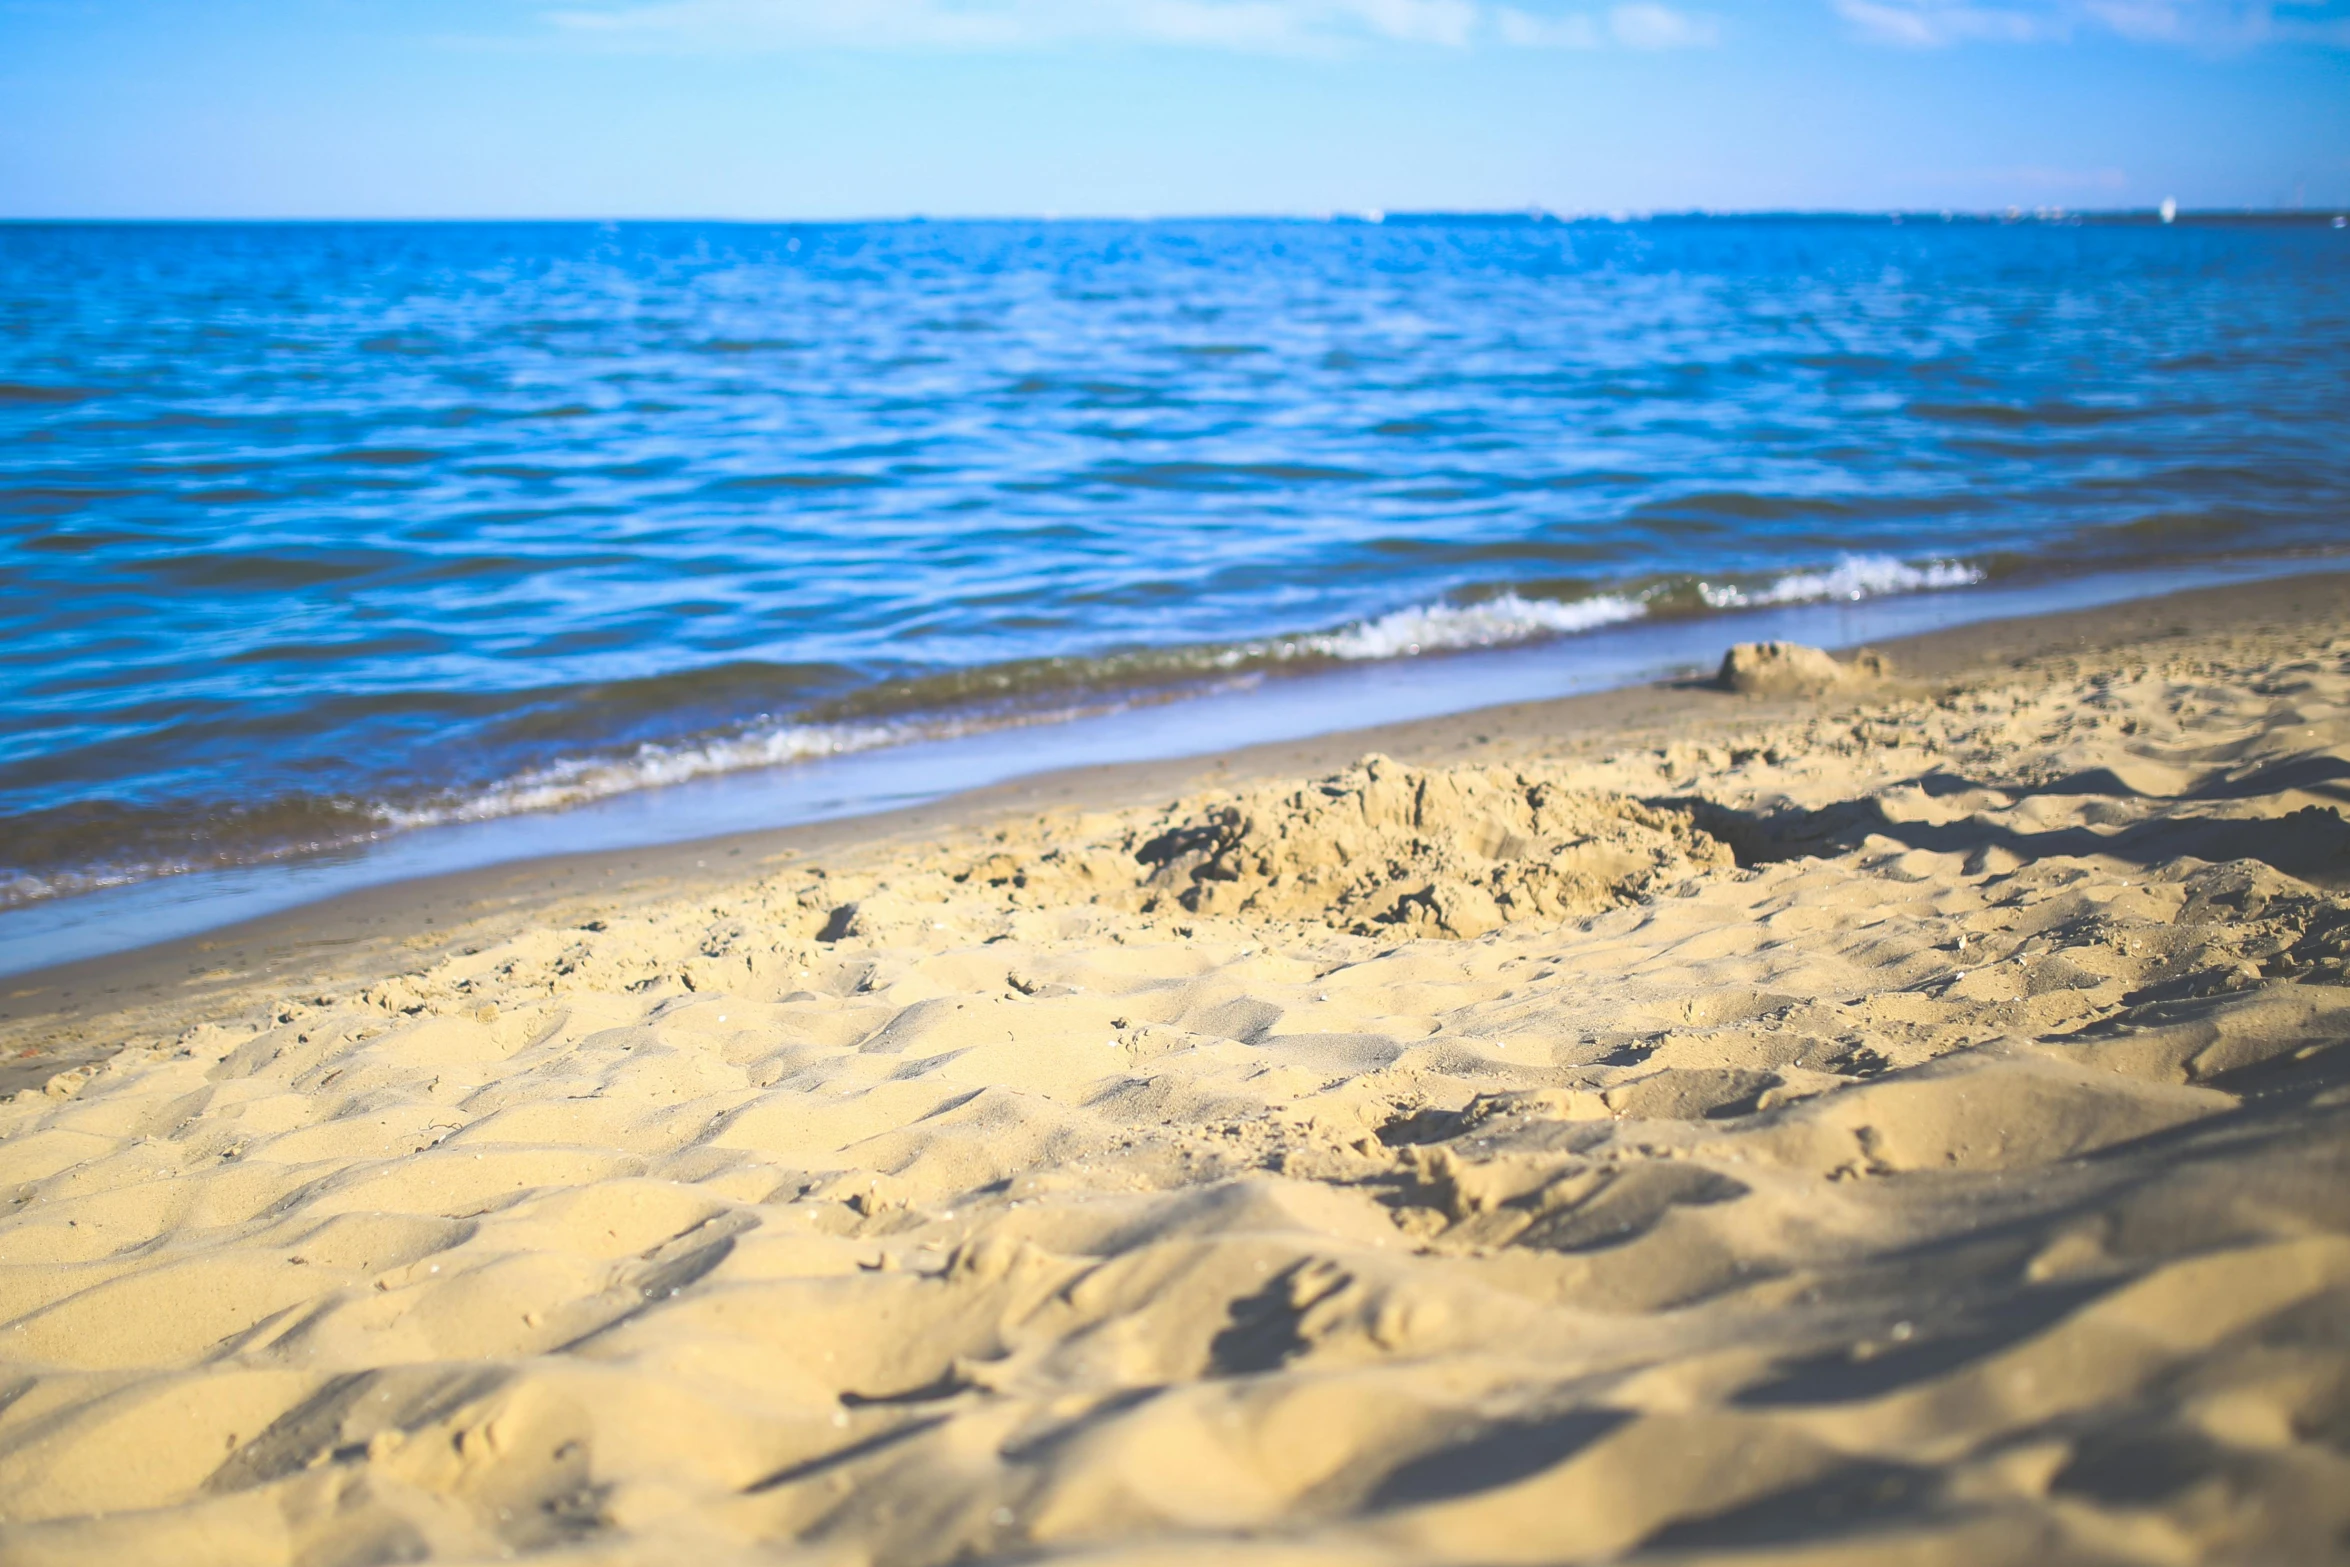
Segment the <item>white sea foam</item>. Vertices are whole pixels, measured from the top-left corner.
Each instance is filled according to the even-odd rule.
[[[54,871],[43,875],[15,868],[0,868],[0,909],[8,909],[192,872],[211,867],[184,857],[161,860],[113,862],[99,867]],[[300,849],[290,848],[263,858],[288,858]]]
[[[10,908],[23,904],[95,889],[106,883],[96,874],[61,874],[45,877],[18,870],[0,871],[0,908]]]
[[[565,808],[628,793],[720,775],[837,756],[961,732],[970,725],[969,724],[791,725],[684,745],[643,744],[620,756],[570,758],[523,772],[459,802],[408,808],[388,808],[381,813],[388,825],[405,828],[493,818]]]
[[[1957,562],[1931,562],[1921,567],[1883,555],[1845,555],[1832,568],[1788,574],[1761,588],[1747,589],[1727,584],[1699,583],[1699,594],[1711,608],[1757,607],[1837,599],[1856,600],[1899,593],[1946,589],[1974,585],[1984,580],[1980,569]]]
[[[1494,598],[1466,605],[1439,603],[1408,608],[1340,630],[1296,639],[1296,647],[1312,653],[1348,660],[1376,660],[1436,651],[1500,646],[1541,637],[1587,631],[1644,617],[1648,609],[1637,600],[1610,594],[1570,601],[1529,600],[1509,591]]]
[[[374,803],[361,808],[366,826],[337,841],[341,847],[378,838],[387,832],[559,810],[670,784],[846,754],[991,727],[981,721],[938,721],[927,723],[856,725],[790,725],[690,744],[645,744],[618,756],[570,758],[525,771],[467,797],[417,805]],[[0,867],[0,909],[208,868],[194,861],[171,859],[38,875],[11,867]],[[278,844],[254,853],[254,860],[284,859],[325,844]]]

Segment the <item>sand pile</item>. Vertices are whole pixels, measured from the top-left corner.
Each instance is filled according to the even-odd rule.
[[[1121,911],[1168,920],[1185,914],[1298,924],[1369,935],[1471,938],[1519,921],[1559,922],[1639,900],[1686,879],[1733,865],[1730,848],[1695,824],[1692,807],[1570,786],[1558,769],[1535,760],[1511,767],[1422,770],[1373,754],[1344,772],[1314,781],[1178,801],[1159,812],[1089,819],[1054,817],[998,832],[979,854],[941,864],[904,863],[887,876],[825,874],[802,890],[790,931],[825,942],[919,932],[936,903],[968,912],[1000,894],[1005,909],[1051,906]]]
[[[1784,641],[1736,644],[1724,654],[1715,681],[1722,689],[1742,694],[1770,696],[1817,695],[1839,687],[1881,682],[1893,674],[1892,662],[1876,650],[1861,649],[1847,661],[1839,661],[1824,650]]]
[[[11,1562],[805,1562],[2312,1561],[2340,1559],[2350,1525],[2350,1049],[2350,639],[2224,638],[2008,671],[1936,697],[1839,708],[1577,764],[1531,755],[1448,772],[1375,761],[1326,783],[1190,799],[1165,810],[1048,817],[771,872],[722,895],[636,910],[564,905],[537,929],[354,993],[257,993],[0,1105],[0,1550]]]
[[[1670,881],[1732,864],[1730,850],[1695,827],[1688,812],[1562,786],[1533,769],[1415,770],[1374,754],[1346,773],[1299,789],[1267,789],[1191,812],[1138,844],[1133,856],[1149,869],[1145,912],[1169,901],[1190,912],[1324,922],[1365,935],[1387,928],[1414,934],[1473,937],[1518,920],[1556,921],[1637,900]]]

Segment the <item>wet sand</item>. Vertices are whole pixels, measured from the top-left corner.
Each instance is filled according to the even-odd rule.
[[[519,866],[372,891],[207,937],[16,979],[0,1020],[15,1097],[0,1112],[0,1555],[44,1561],[712,1560],[2127,1561],[2340,1559],[2350,1515],[2350,850],[2350,577],[2318,576],[1937,634],[1890,647],[1893,676],[1780,699],[1651,687],[1163,764],[1050,776],[885,818]]]

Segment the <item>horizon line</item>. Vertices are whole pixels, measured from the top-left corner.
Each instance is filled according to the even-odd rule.
[[[1059,213],[882,214],[857,216],[625,215],[266,215],[0,215],[0,226],[455,225],[547,226],[696,225],[831,227],[891,225],[1277,223],[1378,226],[1459,224],[1505,226],[1620,224],[1668,221],[1857,221],[1995,224],[2121,222],[2167,224],[2216,221],[2299,222],[2344,226],[2350,204],[2313,206],[2188,208],[2180,206],[2069,207],[2053,204],[1986,207],[1821,207],[1552,209],[1539,206],[1491,208],[1366,208],[1279,212]]]

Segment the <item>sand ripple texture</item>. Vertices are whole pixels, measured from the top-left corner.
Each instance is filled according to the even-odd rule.
[[[1423,772],[1377,759],[1337,779],[1114,816],[1052,817],[830,863],[772,865],[728,895],[628,912],[580,905],[515,938],[353,994],[246,997],[260,1010],[145,1040],[0,1105],[0,1554],[12,1563],[737,1562],[2308,1562],[2343,1559],[2350,1520],[2350,837],[2350,641],[2241,637],[2019,669],[1989,684],[1828,704],[1720,744]]]

